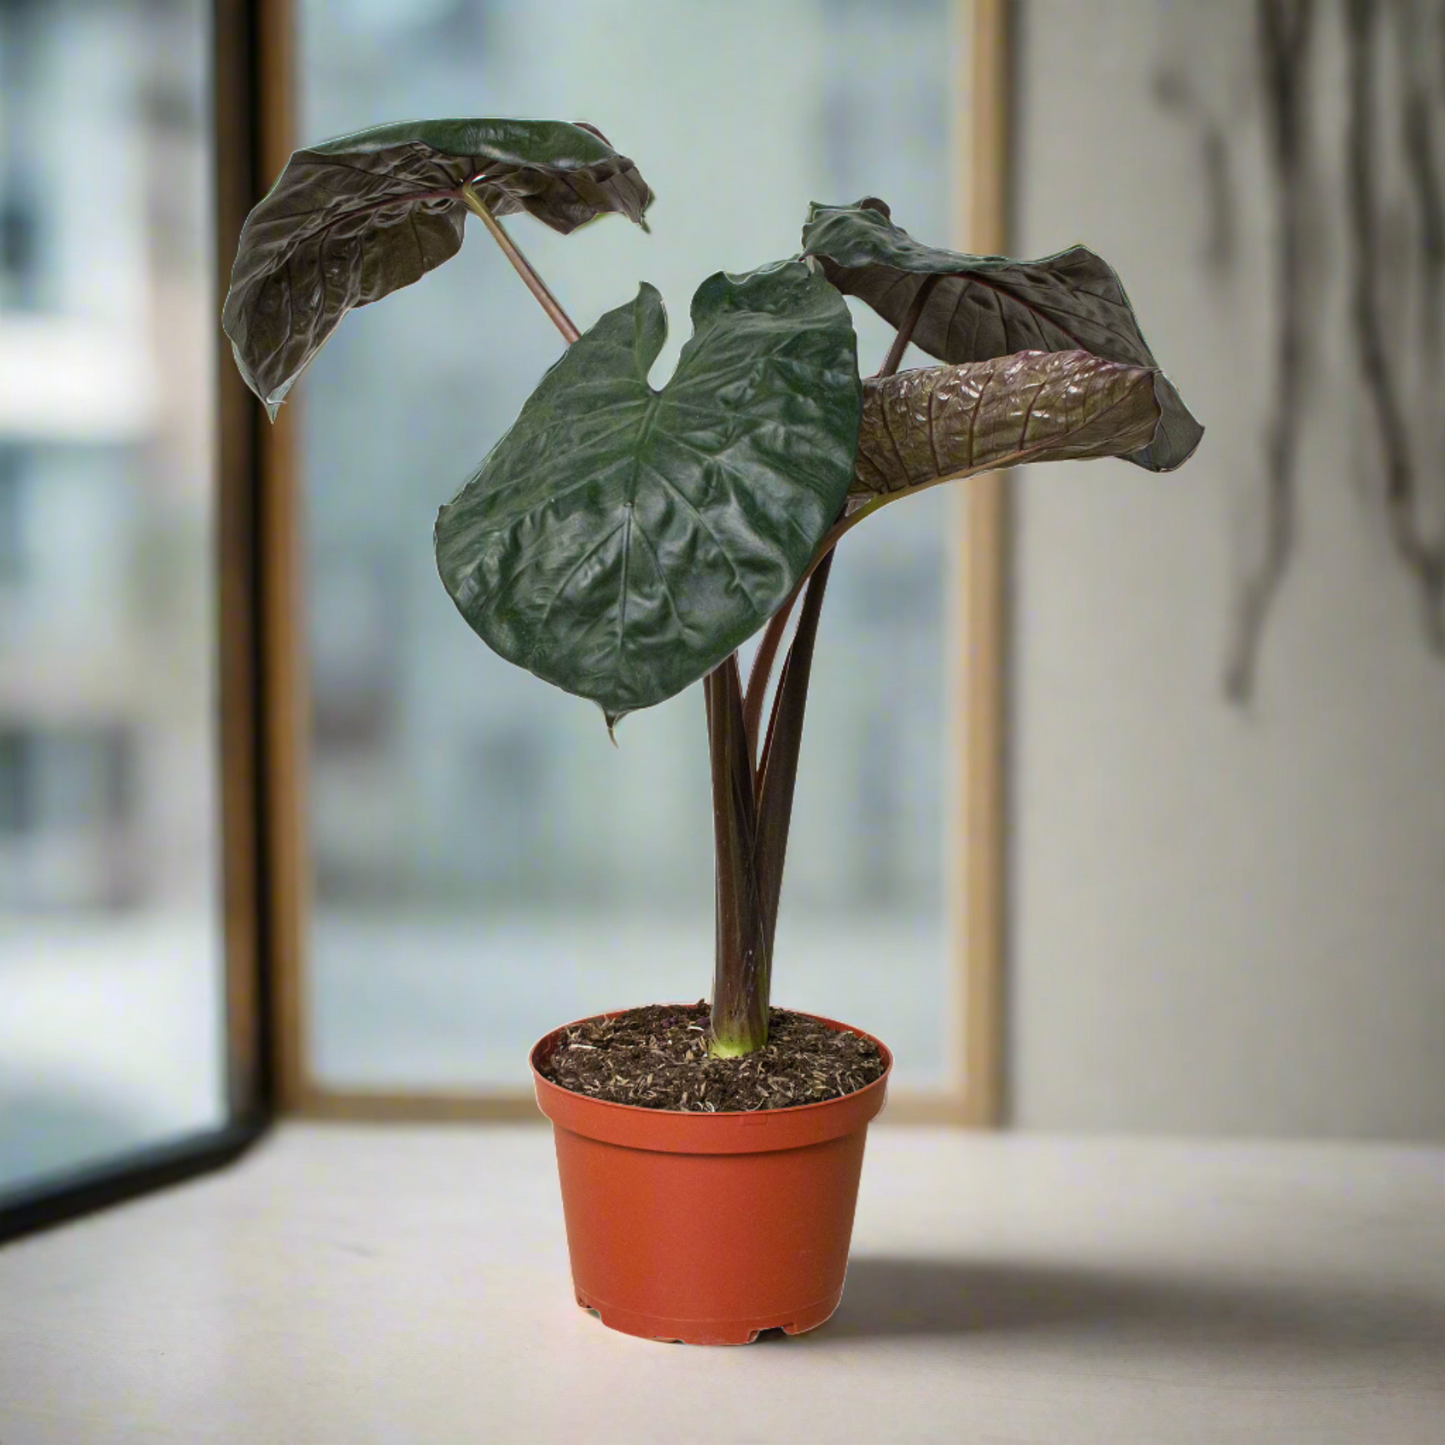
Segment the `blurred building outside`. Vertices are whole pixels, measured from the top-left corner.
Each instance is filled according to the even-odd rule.
[[[207,6],[195,3],[8,0],[0,8],[0,1183],[215,1121],[220,1107],[212,557],[214,319]]]
[[[435,575],[431,521],[509,424],[560,347],[554,331],[478,228],[460,256],[416,286],[350,316],[296,388],[305,500],[311,738],[308,818],[312,851],[309,1028],[321,1079],[339,1087],[525,1086],[525,1047],[549,1026],[594,1010],[707,993],[712,973],[712,832],[700,689],[623,720],[613,749],[596,709],[495,658],[458,617]],[[648,279],[664,291],[672,334],[651,380],[662,385],[687,334],[690,294],[713,269],[743,270],[794,252],[810,200],[843,204],[879,192],[917,234],[956,242],[956,6],[942,0],[879,7],[832,0],[736,4],[724,26],[714,5],[556,1],[524,7],[482,0],[332,4],[301,4],[300,127],[307,136],[335,135],[399,117],[442,114],[554,115],[593,122],[638,163],[657,194],[650,237],[612,217],[563,239],[518,216],[508,226],[584,328]],[[938,1086],[947,1063],[949,975],[956,970],[948,918],[955,643],[951,571],[961,535],[960,499],[941,491],[901,505],[850,536],[832,577],[813,678],[776,957],[774,1001],[872,1023],[897,1044],[909,1082]],[[877,369],[892,329],[857,307],[860,368]],[[635,73],[638,36],[646,34],[646,66]]]
[[[0,1185],[213,1122],[221,1099],[212,568],[214,286],[212,274],[208,8],[199,0],[8,0],[0,6],[0,1072]],[[711,845],[702,711],[691,694],[625,724],[615,753],[590,709],[494,659],[449,608],[430,559],[430,517],[509,422],[556,350],[523,291],[475,236],[453,268],[345,325],[299,389],[307,511],[313,872],[312,1043],[324,1079],[396,1086],[518,1084],[522,1049],[539,1026],[616,1002],[702,994],[711,973]],[[304,131],[323,136],[412,113],[614,115],[662,198],[655,246],[585,262],[591,235],[560,240],[519,222],[517,233],[587,319],[626,298],[640,276],[662,283],[674,320],[658,381],[685,339],[687,298],[711,268],[742,269],[787,253],[810,200],[843,201],[882,187],[918,231],[946,237],[952,224],[951,5],[917,0],[892,19],[839,0],[753,8],[781,41],[767,66],[705,5],[602,16],[575,0],[538,5],[354,2],[300,5]],[[943,884],[947,826],[948,572],[960,513],[939,497],[857,535],[834,579],[815,678],[779,949],[779,1001],[871,1019],[894,1040],[912,1030],[922,1074],[941,1069],[949,956]],[[685,107],[694,138],[732,151],[738,180],[714,200],[691,184]],[[651,34],[648,86],[625,79],[630,38],[645,23]],[[860,365],[871,370],[890,333],[860,314]],[[700,67],[720,80],[712,97],[694,83]]]

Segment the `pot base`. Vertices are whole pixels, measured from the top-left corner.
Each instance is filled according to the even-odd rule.
[[[575,1024],[539,1039],[530,1056],[538,1105],[552,1122],[575,1299],[611,1329],[644,1338],[699,1344],[747,1344],[771,1329],[796,1334],[818,1328],[835,1312],[842,1295],[868,1124],[883,1107],[892,1055],[873,1038],[885,1066],[883,1075],[851,1093],[803,1105],[736,1111],[665,1110],[597,1099],[561,1087],[539,1071]]]
[[[770,1317],[732,1320],[676,1319],[639,1313],[610,1306],[590,1297],[580,1289],[574,1289],[578,1305],[596,1315],[604,1325],[620,1332],[657,1341],[702,1345],[743,1345],[755,1342],[764,1330],[779,1328],[791,1335],[805,1333],[822,1325],[837,1311],[843,1292],[841,1288],[830,1297],[813,1305],[792,1312],[785,1318]]]

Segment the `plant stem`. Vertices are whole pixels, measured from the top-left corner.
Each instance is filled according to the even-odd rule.
[[[736,652],[709,674],[704,683],[712,771],[716,859],[716,950],[710,1053],[736,1057],[764,1046],[767,1039],[771,961],[810,671],[819,617],[832,564],[832,548],[850,524],[841,516],[790,594],[767,624],[743,695]],[[939,276],[924,277],[878,372],[880,378],[895,374]],[[806,584],[807,591],[796,635],[786,657],[759,760],[759,733],[768,681],[792,611]]]
[[[987,463],[909,486],[902,490],[878,494],[839,519],[825,536],[803,574],[798,585],[802,586],[813,576],[825,558],[831,554],[843,536],[861,522],[875,513],[883,506],[913,496],[937,486],[954,483],[1001,470],[1029,459],[1028,454],[1012,454],[1007,458],[991,460]]]
[[[715,844],[716,952],[709,1053],[730,1058],[760,1049],[767,1041],[769,986],[769,952],[764,935],[762,907],[756,867],[756,810],[751,767],[746,753],[741,704],[741,682],[736,652],[703,679],[711,764]]]
[[[809,565],[809,569],[767,624],[750,670],[744,702],[744,721],[750,761],[756,768],[763,707],[768,683],[787,624],[807,576],[813,572],[842,534],[836,525],[829,535],[833,540],[826,543]],[[894,375],[899,367],[932,291],[942,277],[931,273],[923,278],[875,377],[882,378]]]
[[[897,371],[932,291],[941,278],[937,272],[924,276],[876,377],[882,378],[894,375]]]
[[[755,867],[762,910],[761,936],[769,960],[773,949],[810,677],[819,620],[834,556],[830,552],[820,563],[805,590],[796,632],[783,667],[758,770]]]
[[[805,590],[797,629],[782,670],[760,765],[755,777],[743,730],[739,671],[736,652],[704,679],[713,787],[716,860],[715,889],[717,938],[709,1052],[720,1057],[736,1057],[762,1047],[767,1043],[772,958],[812,661],[821,611],[833,558],[824,555]]]
[[[764,700],[771,672],[790,617],[802,587],[801,581],[787,597],[779,609],[769,621],[763,633],[750,670],[744,702],[744,723],[750,764],[756,768],[759,755],[758,746]]]
[[[569,345],[579,339],[581,333],[539,275],[477,194],[469,181],[462,189],[462,197],[468,207],[484,224],[502,251]]]

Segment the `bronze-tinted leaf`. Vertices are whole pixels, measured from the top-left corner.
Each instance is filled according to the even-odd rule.
[[[866,381],[855,478],[847,506],[850,513],[890,496],[981,471],[1030,462],[1131,455],[1153,435],[1160,416],[1155,369],[1115,364],[1083,351],[1027,352],[964,365],[914,370]]]
[[[462,187],[469,182],[478,199],[497,217],[524,210],[564,235],[602,214],[616,211],[639,223],[653,196],[631,160],[618,154],[590,127],[547,121],[460,119],[402,123],[372,128],[295,152],[272,189],[252,211],[242,229],[222,322],[245,381],[274,416],[289,389],[350,308],[368,304],[415,281],[456,254],[461,245],[467,210]]]
[[[1170,471],[1183,464],[1196,448],[1204,431],[1155,362],[1116,272],[1096,254],[1081,245],[1035,261],[958,253],[922,244],[892,222],[886,204],[870,199],[847,208],[813,205],[803,232],[803,248],[839,290],[861,298],[893,325],[900,326],[925,280],[936,277],[911,338],[922,350],[950,364],[976,362],[1027,351],[1083,351],[1112,362],[1151,369],[1159,410],[1156,428],[1125,459],[1152,471]]]

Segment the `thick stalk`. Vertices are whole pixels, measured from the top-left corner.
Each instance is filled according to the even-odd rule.
[[[744,702],[744,718],[750,761],[757,766],[759,737],[766,691],[779,648],[794,606],[808,575],[815,571],[824,555],[830,552],[841,532],[835,527],[832,541],[825,544],[811,562],[807,572],[766,625],[750,671]],[[932,291],[941,278],[937,273],[924,276],[875,377],[882,378],[896,374]]]
[[[703,679],[712,777],[715,848],[716,950],[709,1052],[722,1057],[736,1057],[762,1047],[767,1041],[770,960],[763,929],[763,914],[755,866],[756,816],[752,774],[743,731],[741,679],[735,652]]]
[[[771,961],[810,673],[819,618],[832,563],[832,546],[846,528],[840,519],[800,581],[765,628],[744,697],[736,652],[710,674],[704,684],[712,774],[716,863],[716,952],[709,1052],[723,1057],[740,1056],[766,1045]],[[938,277],[928,276],[922,281],[877,375],[884,378],[896,372]],[[759,734],[768,679],[798,595],[805,597],[797,631],[786,656],[759,762]]]
[[[744,718],[749,760],[755,767],[759,754],[759,735],[767,686],[778,651],[794,606],[803,586],[801,581],[787,597],[765,627],[750,670],[744,703]]]
[[[820,615],[834,555],[830,552],[819,564],[805,591],[796,633],[782,670],[757,777],[757,839],[755,868],[762,908],[761,935],[768,958],[772,957],[811,669]]]
[[[710,1051],[721,1057],[739,1056],[767,1044],[770,995],[770,970],[810,676],[820,614],[832,563],[831,553],[823,558],[804,591],[797,631],[783,667],[760,766],[755,779],[743,743],[739,672],[735,653],[704,680],[713,786],[716,854],[716,907],[717,939]]]
[[[468,207],[484,224],[502,251],[569,345],[579,339],[580,332],[537,272],[482,201],[470,183],[462,187],[462,197]]]

